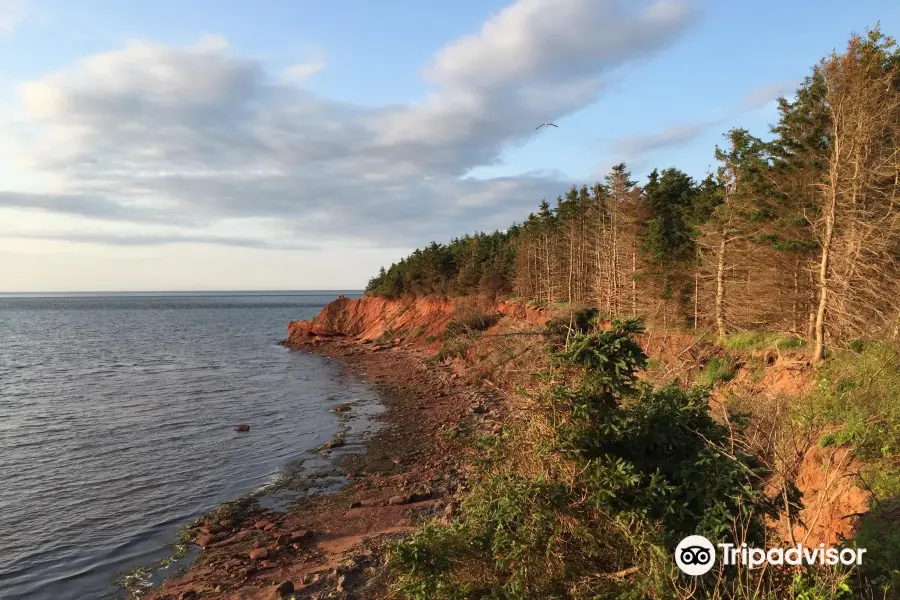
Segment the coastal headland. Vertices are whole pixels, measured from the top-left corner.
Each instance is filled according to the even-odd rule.
[[[571,309],[538,307],[515,301],[498,301],[484,297],[390,299],[368,296],[356,299],[338,298],[327,305],[313,320],[290,322],[285,347],[338,360],[383,391],[386,410],[379,418],[383,425],[359,452],[334,459],[346,480],[339,490],[305,495],[284,511],[267,510],[249,501],[229,504],[195,522],[184,535],[203,550],[191,568],[143,596],[149,600],[200,598],[244,599],[295,598],[387,598],[390,583],[389,546],[431,520],[450,522],[459,509],[459,497],[468,492],[478,456],[472,446],[457,441],[463,437],[502,440],[508,428],[529,418],[521,386],[533,382],[552,324],[574,319]],[[803,512],[788,523],[772,523],[783,539],[805,539],[807,544],[832,543],[853,532],[858,515],[864,513],[868,497],[850,477],[859,466],[845,448],[804,447],[797,458],[795,480],[805,498]],[[812,385],[812,367],[801,353],[765,351],[733,365],[733,376],[713,393],[709,403],[715,412],[729,393],[803,394]],[[653,376],[690,382],[725,355],[714,343],[692,333],[650,331],[639,335],[639,342],[658,365]]]

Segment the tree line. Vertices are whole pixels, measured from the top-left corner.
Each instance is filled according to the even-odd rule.
[[[645,182],[634,182],[626,164],[618,164],[595,186],[573,187],[553,205],[543,200],[537,211],[504,232],[480,233],[418,250],[369,281],[367,292],[377,294],[506,294],[543,303],[563,302],[593,305],[611,315],[639,315],[658,326],[709,327],[721,335],[737,330],[762,329],[790,332],[815,341],[814,358],[824,358],[825,344],[846,344],[857,338],[900,338],[900,49],[877,28],[852,37],[843,53],[835,51],[820,61],[790,99],[778,98],[778,119],[765,140],[744,129],[732,129],[714,154],[719,167],[699,182],[675,167],[652,171]]]

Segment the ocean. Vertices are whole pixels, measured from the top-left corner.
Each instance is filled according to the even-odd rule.
[[[311,317],[340,293],[354,298],[359,292],[217,293],[26,295],[0,295],[0,599],[87,600],[123,597],[114,584],[116,574],[152,564],[170,554],[168,547],[181,526],[221,503],[262,488],[303,453],[332,438],[341,426],[329,409],[349,401],[377,402],[377,391],[323,357],[288,351],[276,343],[286,336],[288,321]],[[233,431],[238,422],[252,426],[247,434]]]

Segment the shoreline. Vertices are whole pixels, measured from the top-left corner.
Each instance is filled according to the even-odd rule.
[[[336,336],[292,343],[286,339],[281,345],[334,360],[377,389],[384,409],[370,419],[376,424],[359,452],[345,453],[338,444],[328,460],[335,485],[317,489],[315,472],[311,473],[303,463],[295,471],[296,484],[310,483],[308,488],[289,500],[283,513],[260,505],[246,498],[222,506],[203,517],[184,534],[204,550],[184,574],[177,574],[141,597],[149,600],[201,598],[267,599],[280,597],[309,598],[322,594],[348,598],[364,591],[369,594],[385,584],[378,576],[379,548],[384,542],[404,535],[426,519],[454,511],[453,496],[465,483],[460,451],[447,438],[463,421],[488,431],[496,430],[503,403],[496,390],[471,384],[445,366],[426,364],[430,352],[393,343],[386,346],[369,345],[351,337]],[[354,413],[352,408],[338,417]]]

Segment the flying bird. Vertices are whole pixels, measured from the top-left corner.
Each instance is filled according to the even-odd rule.
[[[540,125],[535,129],[539,129],[542,127],[547,127],[551,126],[559,128],[558,127],[558,126],[552,123],[545,123]]]

